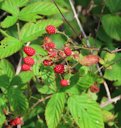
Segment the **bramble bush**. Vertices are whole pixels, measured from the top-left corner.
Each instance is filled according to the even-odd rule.
[[[0,0],[0,13],[1,11],[0,20],[0,40],[1,38],[0,47],[0,128],[69,128],[121,128],[121,100],[121,44],[121,0]]]

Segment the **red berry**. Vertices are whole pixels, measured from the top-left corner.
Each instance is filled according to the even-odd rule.
[[[30,66],[31,65],[23,64],[21,68],[22,71],[26,71],[30,70]]]
[[[53,64],[52,60],[44,60],[43,62],[44,66],[51,66]]]
[[[68,86],[69,84],[69,80],[63,79],[60,81],[61,86]]]
[[[19,118],[16,118],[10,121],[10,123],[12,126],[16,126],[17,125],[22,124],[22,119],[18,117]]]
[[[31,47],[29,46],[25,46],[24,48],[24,52],[29,56],[33,56],[35,54],[35,50]]]
[[[64,73],[64,65],[63,64],[60,64],[56,65],[54,69],[55,73],[62,74]]]
[[[55,26],[51,25],[48,25],[46,28],[46,32],[49,34],[55,34],[56,33],[56,29]]]
[[[98,93],[100,90],[98,86],[97,85],[93,85],[90,87],[90,91],[93,93]]]
[[[23,58],[24,63],[28,65],[33,65],[34,63],[34,59],[30,57],[27,57]]]
[[[72,54],[72,50],[68,47],[65,47],[64,49],[64,53],[68,56],[70,56]]]

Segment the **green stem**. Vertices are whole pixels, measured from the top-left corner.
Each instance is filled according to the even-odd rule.
[[[6,37],[10,37],[6,32],[1,29],[0,28],[0,33]]]

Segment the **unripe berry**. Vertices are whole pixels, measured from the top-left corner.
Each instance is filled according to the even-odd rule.
[[[44,43],[48,43],[53,41],[49,38],[50,37],[45,36],[47,37],[44,37]]]
[[[62,74],[64,73],[64,65],[63,64],[60,64],[56,65],[54,69],[55,73]]]
[[[48,25],[46,28],[46,32],[49,34],[55,34],[56,33],[56,29],[55,26],[51,25]]]
[[[72,54],[72,50],[68,47],[65,47],[64,49],[64,53],[68,56],[70,56]]]
[[[97,85],[93,85],[90,87],[90,91],[93,93],[98,93],[100,90],[98,86]]]
[[[44,49],[48,50],[49,52],[52,48],[53,49],[56,47],[55,44],[56,43],[50,42],[46,43],[43,44]]]
[[[31,67],[34,63],[34,59],[30,57],[25,57],[24,59],[23,57],[23,62],[28,65],[31,65]]]
[[[29,56],[33,56],[35,54],[35,50],[31,47],[29,46],[25,46],[24,48],[24,52]]]
[[[69,80],[63,79],[60,81],[61,86],[68,86],[69,84]]]
[[[96,55],[88,55],[84,57],[80,62],[81,64],[87,66],[91,66],[98,63],[99,61],[99,57]]]
[[[44,60],[43,62],[44,66],[51,66],[53,64],[52,60]]]
[[[58,53],[60,57],[64,58],[65,56],[66,58],[66,53],[65,55],[64,51],[59,51]]]
[[[57,51],[53,49],[49,50],[51,51],[48,51],[49,56],[53,58],[53,57],[57,57]]]
[[[24,64],[23,64],[21,68],[22,71],[29,71],[30,69],[30,65]]]

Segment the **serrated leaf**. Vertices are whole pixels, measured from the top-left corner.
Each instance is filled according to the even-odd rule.
[[[104,78],[105,78],[111,81],[115,81],[117,84],[115,85],[121,85],[121,62],[119,62],[113,65],[109,68],[105,70]]]
[[[66,100],[65,94],[63,93],[57,93],[56,95],[55,93],[49,101],[46,107],[45,114],[46,121],[48,126],[48,128],[56,128],[59,123],[60,119],[61,119],[62,113],[64,109],[64,105]]]
[[[15,113],[19,115],[21,115],[25,113],[26,113],[26,112],[28,108],[28,101],[26,97],[24,95],[20,90],[17,89],[19,88],[11,87],[8,91],[8,95],[7,93],[8,98],[11,108],[14,112]]]
[[[6,118],[1,109],[0,107],[0,127],[2,127],[6,119]]]
[[[55,79],[55,74],[52,67],[49,67],[41,65],[39,70],[40,72],[40,76],[43,81],[45,85],[50,86],[48,87],[54,91],[58,90],[57,89],[56,84],[56,79],[55,81],[56,77]]]
[[[95,83],[97,79],[96,80],[96,76],[90,73],[89,73],[85,75],[81,77],[80,77],[77,83],[77,85],[84,88],[88,88]]]
[[[101,112],[101,110],[98,104],[87,95],[85,94],[84,94],[80,96],[76,95],[72,96],[68,99],[68,108],[70,111],[72,116],[76,122],[79,127],[82,128],[104,128],[103,118]]]
[[[19,19],[27,21],[29,21],[33,20],[33,16],[34,17],[34,21],[38,16],[36,15],[38,14],[49,16],[52,15],[59,13],[59,12],[55,5],[51,2],[46,2],[38,1],[40,2],[35,2],[31,4],[30,4],[21,10],[20,14],[19,15]],[[63,13],[65,10],[61,7],[59,7]]]
[[[7,77],[11,78],[13,77],[15,73],[14,68],[11,63],[7,60],[6,59],[2,59],[1,61],[0,59],[0,76],[5,75],[7,76],[6,79],[7,80]]]
[[[121,3],[121,0],[114,0],[116,1],[112,0],[105,0],[106,6],[108,7],[111,12],[116,12],[121,10],[121,5],[120,7]]]
[[[36,50],[36,54],[38,54],[44,56],[48,55],[47,51],[46,51],[42,48],[40,44],[38,44],[32,43],[34,44],[29,45]]]
[[[11,37],[7,37],[3,39],[0,43],[0,59],[5,58],[12,55],[13,54],[20,50],[23,44],[18,40],[15,38]]]
[[[33,76],[34,75],[32,71],[27,71],[25,72],[20,72],[18,76],[17,74],[13,79],[12,78],[11,85],[23,85],[27,83],[28,81],[29,83]]]
[[[50,19],[48,20],[44,20],[40,21],[35,24],[36,23],[28,23],[24,25],[20,33],[21,40],[24,42],[32,41],[33,40],[40,36],[41,36],[45,33],[46,33],[45,29],[48,24],[49,26],[49,24],[53,25],[57,27],[61,25],[62,23],[62,21],[60,20],[56,20]]]
[[[112,15],[104,15],[101,19],[102,24],[105,31],[110,37],[116,40],[121,40],[121,17]]]
[[[53,94],[55,92],[51,89],[50,89],[48,85],[44,85],[44,86],[37,84],[36,87],[39,93],[44,94]]]
[[[9,81],[9,77],[6,75],[0,75],[0,88],[4,88],[4,89],[8,88],[9,84],[10,85]]]
[[[17,17],[15,16],[8,16],[3,20],[5,21],[1,22],[1,26],[4,28],[6,28],[10,27],[16,23],[17,19]]]
[[[1,9],[6,11],[7,12],[8,12],[16,16],[18,15],[19,11],[18,6],[17,8],[16,1],[14,0],[4,0],[1,5]]]

